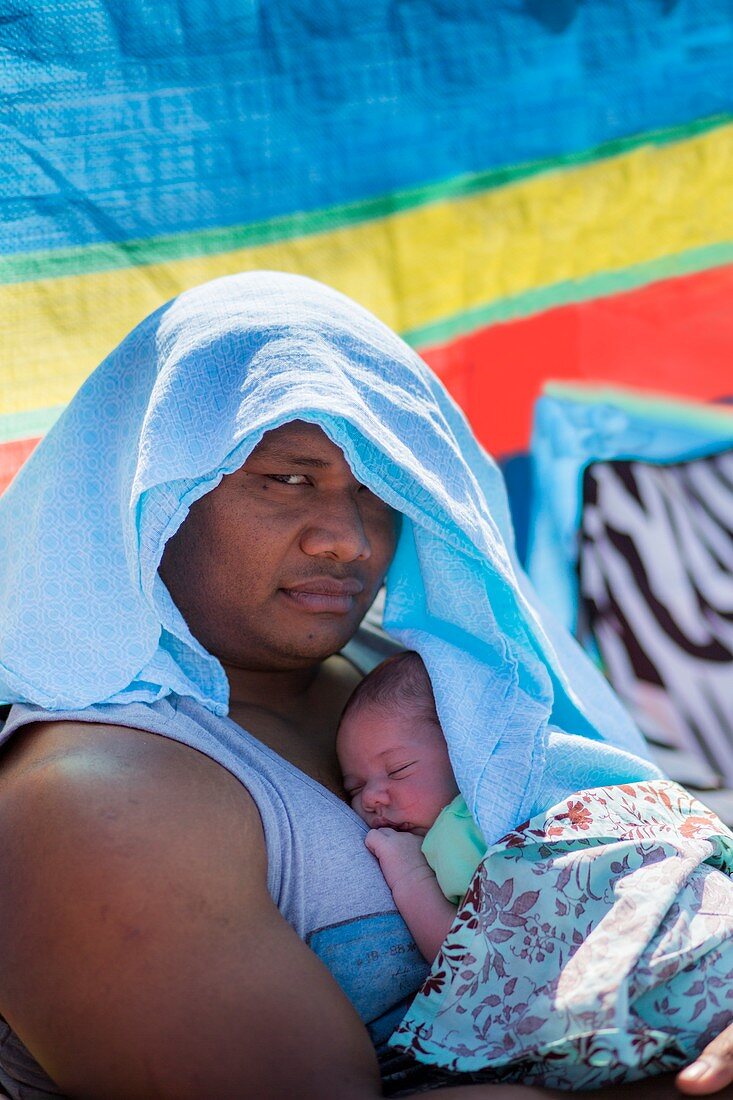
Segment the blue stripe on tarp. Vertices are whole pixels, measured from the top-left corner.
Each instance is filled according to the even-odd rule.
[[[256,222],[286,213],[318,209],[473,172],[586,150],[608,141],[727,112],[732,102],[733,6],[730,0],[411,0],[369,0],[125,0],[125,4],[94,0],[8,0],[0,27],[0,89],[7,97],[1,118],[0,249],[4,254]]]

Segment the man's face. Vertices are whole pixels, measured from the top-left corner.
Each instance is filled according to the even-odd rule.
[[[337,750],[345,790],[354,809],[370,828],[390,827],[424,836],[435,821],[440,811],[456,797],[458,790],[443,734],[437,721],[429,718],[419,708],[391,707],[375,704],[358,707],[354,714],[347,714],[338,731]]]
[[[397,514],[355,479],[342,453],[316,425],[295,421],[267,433],[239,470],[223,478],[217,487],[193,504],[183,525],[165,546],[159,572],[194,636],[224,663],[251,670],[281,670],[308,666],[339,650],[353,634],[379,589],[395,548]]]

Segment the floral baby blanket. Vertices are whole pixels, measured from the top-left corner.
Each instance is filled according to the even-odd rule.
[[[591,1088],[680,1068],[733,1018],[733,833],[712,813],[674,782],[663,780],[585,790],[522,825],[489,848],[474,877],[432,970],[390,1044],[424,1063],[489,1080],[524,1081],[560,1088]]]

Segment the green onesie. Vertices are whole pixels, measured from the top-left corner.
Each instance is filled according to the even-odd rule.
[[[439,885],[446,898],[457,906],[462,900],[477,867],[487,850],[487,846],[470,813],[462,796],[458,795],[450,804],[443,809],[425,836],[421,850],[435,874]]]

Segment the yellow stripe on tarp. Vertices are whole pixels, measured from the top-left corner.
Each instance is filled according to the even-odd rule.
[[[5,355],[0,370],[0,414],[64,403],[105,354],[145,315],[181,290],[219,275],[261,267],[303,273],[333,285],[369,308],[400,332],[420,330],[460,314],[556,284],[566,284],[570,301],[574,282],[715,245],[733,237],[733,124],[685,140],[662,146],[650,145],[601,161],[535,176],[465,197],[439,201],[357,225],[273,243],[165,263],[8,285],[0,288],[0,314],[3,318]]]

